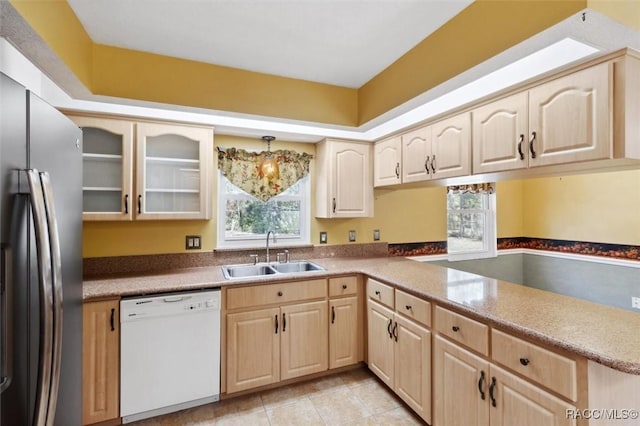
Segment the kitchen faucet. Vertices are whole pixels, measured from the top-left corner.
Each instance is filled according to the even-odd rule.
[[[267,233],[266,238],[266,263],[269,263],[270,261],[270,257],[269,236],[272,235],[273,235],[273,242],[277,244],[276,235],[273,231],[269,230]]]

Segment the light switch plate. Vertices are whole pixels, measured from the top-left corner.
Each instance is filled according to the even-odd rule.
[[[349,241],[351,242],[355,242],[356,240],[356,231],[354,230],[350,230],[348,234],[349,236]]]
[[[326,244],[327,242],[327,232],[323,232],[325,231],[321,232],[319,238],[320,244]]]
[[[373,231],[373,240],[375,241],[379,241],[380,239],[380,230],[377,230],[377,229]]]
[[[640,297],[633,297],[632,295],[632,308],[639,309],[640,309]]]
[[[201,236],[187,235],[185,241],[185,248],[188,250],[192,250],[201,249]]]

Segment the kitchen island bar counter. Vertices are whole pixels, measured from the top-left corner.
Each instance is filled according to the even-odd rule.
[[[218,287],[300,280],[351,274],[362,274],[486,323],[490,326],[517,333],[532,340],[571,352],[623,372],[640,375],[640,342],[635,337],[640,329],[640,314],[554,293],[430,264],[397,257],[377,258],[324,258],[311,260],[327,270],[321,271],[224,280],[220,266],[215,266],[175,270],[152,274],[85,280],[83,291],[85,300]]]

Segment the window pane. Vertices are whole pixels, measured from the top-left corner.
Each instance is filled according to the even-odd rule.
[[[226,207],[225,238],[247,237],[265,235],[270,229],[280,236],[299,237],[301,225],[300,210],[300,201],[282,201],[272,200],[268,202],[263,202],[256,200],[227,200]]]
[[[486,216],[484,213],[452,213],[450,212],[448,216],[448,228],[447,233],[448,253],[457,252],[480,251],[485,249],[484,235]]]

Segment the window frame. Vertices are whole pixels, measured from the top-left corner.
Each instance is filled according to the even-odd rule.
[[[241,190],[239,193],[228,194],[225,187],[227,183],[233,185],[218,169],[217,202],[217,229],[216,248],[225,249],[241,249],[264,248],[265,244],[266,234],[254,234],[250,237],[226,239],[226,232],[226,204],[229,199],[241,200],[260,201]],[[307,246],[311,244],[310,239],[310,233],[311,189],[310,174],[295,183],[301,186],[299,191],[299,195],[290,195],[282,193],[270,200],[289,201],[300,201],[300,237],[287,236],[276,234],[277,246],[295,247],[296,246]]]
[[[489,258],[497,256],[497,236],[496,213],[496,191],[489,193],[484,192],[480,194],[487,197],[485,209],[460,209],[454,210],[449,208],[448,199],[447,200],[446,228],[447,232],[447,257],[449,261],[456,261]],[[484,247],[480,250],[470,250],[450,253],[449,249],[448,222],[450,212],[465,214],[483,213],[485,217],[485,222],[483,230],[483,237]]]

